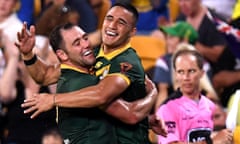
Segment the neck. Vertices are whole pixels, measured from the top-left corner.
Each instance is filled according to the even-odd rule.
[[[4,15],[1,15],[0,18],[0,22],[2,22],[6,20],[8,18],[14,13],[12,12],[9,13]]]
[[[203,15],[201,14],[205,11],[205,7],[201,4],[191,16],[193,18],[197,17],[201,15]]]
[[[200,99],[200,95],[201,95],[200,91],[196,90],[197,91],[194,91],[190,93],[191,92],[187,93],[183,93],[183,95],[188,97],[189,98],[193,100],[195,100],[195,101]]]
[[[122,48],[128,44],[128,42],[117,46],[115,46],[103,45],[103,50],[104,54],[107,54],[112,52],[118,49]]]
[[[196,11],[195,13],[188,17],[187,18],[187,22],[191,24],[196,30],[198,30],[203,18],[204,18],[204,16],[206,12],[206,9],[202,4]]]
[[[3,16],[0,16],[0,22],[4,22],[7,17]]]
[[[82,72],[89,73],[90,73],[90,66],[88,67],[85,66],[85,67],[71,63],[67,62],[63,63],[61,63],[69,66],[70,66],[74,68],[76,68],[82,71]]]
[[[115,51],[115,50],[121,48],[119,47],[110,47],[106,45],[103,45],[103,50],[104,54],[107,54],[112,52]]]

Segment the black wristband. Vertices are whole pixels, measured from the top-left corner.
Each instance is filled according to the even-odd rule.
[[[29,60],[24,60],[24,64],[27,66],[33,65],[37,60],[37,57],[35,53],[34,56]]]

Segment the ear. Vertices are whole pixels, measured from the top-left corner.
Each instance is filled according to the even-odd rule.
[[[202,70],[199,72],[201,73],[200,77],[202,78],[205,73],[205,72],[206,71]]]
[[[137,29],[135,26],[134,29],[133,27],[130,34],[131,38],[132,36],[136,35]]]
[[[60,49],[56,51],[56,54],[61,61],[66,61],[68,58],[68,56],[65,51],[64,51]]]

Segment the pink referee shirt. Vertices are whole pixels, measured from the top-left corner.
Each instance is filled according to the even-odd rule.
[[[169,101],[158,109],[157,114],[160,117],[164,120],[168,130],[168,134],[166,138],[161,136],[158,137],[158,144],[166,144],[170,142],[176,141],[187,142],[195,142],[205,140],[210,134],[213,128],[213,122],[212,118],[213,112],[215,108],[215,104],[207,98],[205,96],[201,96],[199,101],[197,102],[185,96],[181,96],[180,98],[177,98]]]

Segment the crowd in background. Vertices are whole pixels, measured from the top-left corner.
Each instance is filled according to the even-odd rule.
[[[144,70],[155,83],[158,89],[158,99],[154,108],[156,112],[172,93],[178,89],[179,85],[175,79],[172,64],[172,56],[179,44],[184,43],[192,44],[195,48],[204,58],[205,81],[201,85],[201,91],[212,101],[218,106],[213,115],[214,130],[218,131],[225,128],[228,114],[231,110],[231,115],[235,122],[228,121],[231,125],[233,122],[232,130],[237,129],[240,124],[240,107],[235,104],[238,99],[235,97],[240,97],[236,92],[240,87],[240,58],[238,52],[240,53],[240,0],[224,0],[220,2],[213,0],[191,0],[187,2],[184,0],[123,0],[130,3],[136,7],[139,13],[139,19],[137,25],[137,33],[136,37],[142,36],[163,41],[166,45],[156,46],[160,49],[165,49],[163,53],[159,54],[158,59],[154,58],[154,64]],[[55,85],[46,86],[42,86],[33,81],[26,69],[18,51],[14,44],[17,39],[17,34],[22,28],[23,22],[27,22],[28,26],[32,25],[36,25],[36,43],[34,50],[40,58],[50,63],[55,63],[58,61],[49,44],[48,37],[52,29],[57,25],[70,22],[79,26],[88,33],[92,46],[99,46],[101,42],[99,33],[107,10],[119,0],[11,0],[0,0],[0,108],[0,143],[7,144],[11,142],[18,144],[46,144],[47,138],[57,138],[61,144],[61,136],[58,132],[55,117],[56,113],[54,109],[44,113],[36,119],[30,119],[29,115],[25,115],[21,106],[25,98],[39,92],[44,92],[55,93]],[[151,51],[151,44],[145,43],[146,51]],[[156,143],[156,137],[150,135],[152,143]],[[240,137],[240,133],[236,131],[234,137]],[[148,54],[153,54],[155,50]],[[136,50],[138,54],[137,46]]]

